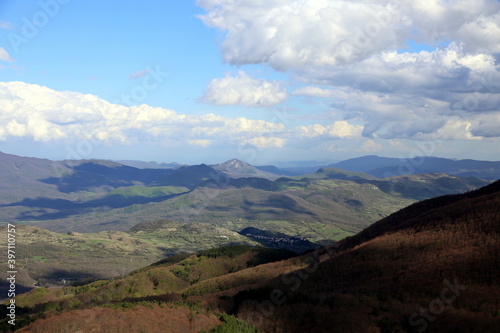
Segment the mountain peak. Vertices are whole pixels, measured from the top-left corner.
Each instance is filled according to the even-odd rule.
[[[227,166],[228,168],[235,169],[242,169],[250,167],[253,168],[251,165],[238,159],[234,158],[232,159],[227,161],[221,164]]]
[[[258,171],[256,168],[249,164],[238,159],[234,158],[225,162],[211,166],[220,171],[229,172],[253,172],[251,173]]]
[[[273,180],[279,178],[279,176],[268,172],[262,171],[251,165],[245,162],[235,158],[234,158],[223,163],[212,165],[213,168],[226,174],[231,178],[252,177],[260,177]]]

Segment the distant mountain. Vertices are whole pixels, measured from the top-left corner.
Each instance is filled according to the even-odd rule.
[[[299,167],[285,167],[280,170],[283,170],[285,172],[287,172],[296,175],[296,176],[301,175],[310,174],[315,172],[320,168],[324,166],[319,165],[317,166],[307,166]]]
[[[330,167],[321,167],[315,174],[302,175],[295,178],[325,179],[333,179],[356,180],[373,180],[378,179],[371,175],[361,172],[352,171],[348,171],[336,168]]]
[[[201,182],[212,179],[217,181],[224,182],[228,179],[227,175],[205,164],[200,165],[184,166],[173,170],[168,174],[162,177],[157,179],[154,184],[156,185],[183,186],[188,188],[193,189],[198,186]]]
[[[55,198],[63,198],[64,194],[60,193],[56,185],[50,185],[40,180],[53,178],[70,174],[73,170],[61,163],[43,159],[24,157],[8,154],[0,152],[0,204],[8,203],[28,197],[45,196]]]
[[[176,163],[175,162],[171,163],[160,163],[152,161],[148,162],[135,160],[117,160],[116,162],[121,164],[124,165],[134,167],[140,169],[174,169],[183,166],[182,164]]]
[[[255,166],[255,168],[259,169],[259,170],[282,176],[296,176],[302,174],[299,172],[295,172],[292,170],[290,170],[279,168],[273,165],[268,165],[264,166]]]
[[[426,156],[421,156],[410,159],[389,158],[370,155],[351,159],[329,165],[329,166],[346,170],[364,172],[380,178],[384,178],[399,175],[403,175],[423,173],[444,173],[460,177],[474,177],[491,180],[495,180],[500,179],[500,161],[496,162],[488,161],[480,161],[468,159],[458,160]]]
[[[211,167],[218,171],[222,172],[231,178],[256,177],[274,180],[280,177],[279,175],[262,170],[247,163],[237,159],[232,159],[220,164],[211,165]]]
[[[381,157],[374,155],[365,156],[349,159],[328,165],[328,167],[333,167],[345,170],[351,171],[355,171],[368,173],[372,170],[395,166],[399,166],[400,159],[395,158],[391,158]]]
[[[367,174],[330,168],[322,168],[313,174],[290,178],[273,175],[272,180],[261,177],[270,175],[244,162],[233,160],[215,166],[218,170],[205,164],[181,167],[174,169],[140,169],[105,160],[71,160],[55,162],[41,159],[22,158],[13,155],[1,154],[0,158],[3,168],[0,172],[3,181],[0,185],[0,220],[23,222],[60,232],[94,232],[108,230],[126,230],[136,224],[166,218],[181,221],[207,223],[231,230],[239,231],[250,226],[271,232],[283,233],[292,237],[303,235],[312,242],[322,244],[357,232],[379,219],[416,201],[439,195],[464,192],[487,184],[475,178],[460,178],[443,175],[416,175],[383,179],[375,179]]]
[[[122,186],[145,185],[150,185],[162,177],[171,173],[173,170],[161,169],[140,169],[120,164],[116,162],[104,160],[66,160],[59,162],[72,170],[72,173],[51,178],[40,180],[43,182],[57,185],[61,191],[68,193],[91,189],[97,189],[102,187],[113,188]]]
[[[170,321],[158,326],[166,316],[170,317],[172,309],[203,304],[192,311],[191,322],[201,322],[200,315],[210,316],[213,309],[224,314],[226,325],[237,318],[265,332],[440,332],[444,333],[479,332],[497,332],[500,324],[498,313],[500,266],[499,218],[500,196],[500,180],[476,191],[439,197],[416,203],[377,222],[357,235],[323,248],[298,256],[274,250],[236,246],[219,248],[171,257],[120,278],[59,290],[38,289],[17,297],[16,304],[23,307],[19,322],[29,326],[20,331],[48,332],[56,327],[61,331],[86,328],[93,323],[88,316],[106,323],[109,332],[118,332],[135,321],[138,313],[161,313],[148,321],[149,332],[159,332],[180,323]],[[253,328],[235,321],[233,326],[211,332],[257,332]],[[102,309],[109,309],[106,317],[101,313]],[[182,312],[178,317],[185,318],[189,314]],[[249,230],[259,236],[260,231]]]

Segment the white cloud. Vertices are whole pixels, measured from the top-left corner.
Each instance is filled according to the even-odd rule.
[[[328,133],[331,137],[340,138],[356,138],[361,136],[363,130],[363,126],[350,124],[346,121],[335,121],[328,129]]]
[[[318,137],[323,135],[327,130],[327,128],[319,124],[314,124],[316,125],[306,126],[300,126],[297,128],[297,132],[296,137],[300,139],[310,139]]]
[[[277,81],[268,81],[260,79],[252,79],[243,71],[239,71],[237,76],[233,77],[228,75],[226,77],[212,80],[209,85],[202,100],[208,103],[218,105],[239,105],[263,107],[275,105],[284,101],[287,97],[287,92]]]
[[[489,43],[496,41],[497,44],[499,40],[498,33],[496,36],[494,31],[498,30],[500,3],[494,0],[452,0],[448,1],[436,0],[417,1],[405,0],[401,5],[399,9],[401,13],[409,18],[417,34],[417,38],[421,41],[429,43],[447,40],[452,40],[458,43],[464,43],[468,51],[473,52],[488,52],[495,48],[499,46]]]
[[[200,17],[206,25],[220,29],[226,32],[222,45],[223,57],[227,62],[238,65],[260,63],[267,63],[277,70],[300,69],[306,66],[324,66],[336,65],[362,59],[381,50],[395,47],[398,43],[398,34],[407,32],[407,24],[388,1],[361,3],[350,1],[316,0],[304,0],[286,1],[280,0],[256,2],[252,0],[232,1],[222,0],[220,1],[198,1],[198,5],[207,9],[208,13]],[[375,29],[376,37],[364,42],[365,30],[372,36],[371,29]],[[357,45],[363,44],[362,50]]]
[[[14,61],[8,53],[4,48],[0,47],[0,61],[9,62],[14,62]]]
[[[236,152],[241,145],[252,146],[259,151],[265,149],[309,149],[314,146],[319,151],[323,151],[335,141],[350,140],[360,141],[363,127],[344,120],[332,122],[328,125],[317,124],[287,128],[285,124],[239,117],[235,118],[225,117],[213,114],[195,115],[180,114],[172,110],[144,105],[128,107],[110,103],[92,95],[66,91],[56,91],[42,86],[20,82],[0,82],[0,141],[24,138],[38,142],[46,142],[61,143],[75,147],[87,141],[103,143],[107,146],[113,147],[148,144],[155,144],[170,148],[189,146],[207,148],[233,147]]]
[[[187,144],[204,147],[220,144],[227,145],[245,143],[251,143],[259,147],[283,147],[285,142],[281,136],[286,135],[283,124],[244,118],[228,118],[210,114],[196,116],[179,114],[172,110],[144,105],[128,107],[109,103],[92,95],[63,91],[55,91],[46,87],[20,82],[0,82],[0,140],[7,140],[14,137],[31,139],[42,142],[62,140],[67,143],[93,139],[101,140],[111,145],[133,144],[139,142],[156,142],[171,145]]]
[[[386,0],[364,1],[332,0],[283,0],[265,1],[243,0],[239,1],[221,0],[200,1],[196,2],[208,12],[200,17],[206,25],[220,29],[226,33],[222,45],[223,57],[228,63],[240,65],[245,64],[266,63],[278,70],[296,69],[301,70],[305,67],[335,66],[359,61],[388,50],[399,48],[410,38],[420,42],[432,44],[446,40],[452,40],[466,45],[469,50],[493,50],[499,48],[499,18],[500,2],[493,0],[424,0],[420,1],[408,0]]]
[[[365,124],[363,135],[370,137],[395,138],[408,138],[421,139],[431,133],[435,133],[447,123],[449,117],[457,117],[464,121],[472,117],[485,118],[490,114],[494,115],[500,113],[500,76],[493,56],[481,53],[466,54],[460,46],[451,43],[449,47],[432,52],[406,53],[386,52],[355,64],[334,68],[330,71],[311,71],[304,74],[304,80],[336,87],[328,91],[332,102],[332,112],[343,114],[345,118],[356,118]],[[478,121],[474,126],[474,134],[482,133],[481,128],[487,126],[487,121]],[[488,135],[480,135],[484,139],[491,139],[493,131],[488,131]],[[472,136],[464,134],[463,138],[477,139],[479,135]],[[449,134],[440,136],[453,139]],[[464,131],[464,126],[458,129]]]
[[[307,126],[299,126],[295,129],[294,138],[303,140],[304,139],[313,139],[317,138],[330,139],[360,139],[363,130],[363,126],[359,125],[351,124],[346,121],[334,121],[330,126],[325,126],[318,124]]]
[[[322,98],[328,98],[332,97],[336,94],[333,90],[329,89],[324,89],[319,87],[313,86],[307,86],[298,89],[293,92],[293,95],[304,96]]]
[[[303,79],[332,86],[343,87],[350,86],[359,90],[368,91],[389,92],[393,93],[400,92],[432,96],[441,91],[456,91],[461,92],[470,91],[473,84],[487,77],[491,80],[496,82],[500,79],[500,75],[496,67],[494,56],[481,53],[471,54],[465,53],[460,45],[452,43],[449,47],[431,52],[422,51],[418,53],[398,53],[394,51],[385,52],[354,64],[333,68],[329,71],[325,71],[319,68],[315,68],[302,72]],[[493,84],[491,88],[500,89]],[[336,90],[330,90],[333,95]]]
[[[479,52],[500,53],[500,13],[494,11],[492,16],[482,16],[475,20],[467,22],[460,27],[456,32],[457,39],[463,42],[471,52]]]
[[[282,123],[238,117],[232,118],[213,114],[195,115],[180,114],[173,110],[143,105],[129,107],[110,103],[92,95],[65,91],[55,91],[46,87],[20,82],[0,82],[0,141],[24,138],[38,142],[57,142],[75,146],[87,140],[102,142],[110,146],[153,144],[178,149],[187,145],[192,147],[237,149],[243,145],[249,145],[259,150],[268,149],[278,149],[307,152],[312,151],[378,151],[382,148],[380,139],[465,140],[473,141],[484,140],[494,141],[500,139],[500,112],[467,112],[466,116],[449,108],[449,103],[430,98],[408,98],[404,93],[389,94],[357,90],[350,87],[336,88],[330,98],[346,101],[342,109],[331,108],[333,113],[343,113],[351,117],[327,123],[293,127]],[[394,140],[388,146],[404,149]],[[367,140],[362,137],[372,137]]]
[[[352,123],[364,124],[362,135],[366,137],[390,139],[416,139],[437,138],[451,140],[496,140],[500,134],[492,124],[497,124],[500,111],[500,75],[498,61],[500,50],[500,2],[493,0],[402,0],[398,1],[384,0],[363,1],[333,0],[272,0],[268,1],[242,0],[200,0],[196,2],[208,12],[200,18],[207,25],[224,31],[221,47],[223,59],[233,65],[258,64],[268,65],[279,71],[292,71],[292,79],[308,85],[294,91],[292,95],[330,99],[332,119],[344,119]],[[336,129],[325,125],[299,127],[295,130],[297,137],[308,139],[324,138],[328,134],[337,139],[356,137],[360,133],[361,124],[352,129],[352,134],[338,122]],[[398,51],[406,46],[409,40],[428,46],[445,45],[434,50],[402,53]]]

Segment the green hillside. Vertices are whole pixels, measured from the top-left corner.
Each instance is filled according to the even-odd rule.
[[[187,192],[181,187],[163,186],[159,187],[143,186],[121,187],[112,191],[103,197],[85,202],[76,206],[72,202],[65,203],[72,208],[46,215],[49,220],[40,220],[40,216],[30,216],[28,221],[37,221],[36,225],[58,232],[76,231],[81,232],[93,232],[112,229],[125,231],[136,224],[166,218],[177,221],[207,223],[238,232],[246,227],[252,226],[260,229],[287,234],[291,236],[304,235],[313,242],[330,241],[359,231],[379,219],[416,201],[440,195],[464,192],[488,183],[474,178],[458,178],[440,174],[420,175],[392,178],[381,180],[348,180],[323,177],[325,173],[319,173],[318,179],[305,178],[299,179],[281,178],[274,181],[258,178],[225,179],[225,181],[205,180],[197,187]]]
[[[109,197],[116,196],[124,199],[141,197],[148,198],[164,197],[176,194],[184,193],[189,191],[186,187],[166,186],[154,186],[148,187],[136,185],[135,186],[125,187],[120,187],[108,192],[106,196]]]
[[[63,286],[76,281],[99,279],[106,279],[125,274],[135,269],[148,265],[165,257],[176,254],[196,251],[229,244],[240,244],[257,245],[258,243],[235,232],[219,227],[196,223],[188,224],[166,220],[162,220],[152,223],[147,223],[138,225],[128,232],[112,231],[106,231],[92,234],[72,232],[66,233],[56,233],[37,227],[18,225],[16,229],[17,245],[18,278],[17,283],[19,288],[26,290],[32,289],[36,285],[48,287],[53,286]],[[0,276],[5,282],[6,272],[0,272]],[[0,243],[0,249],[6,251],[6,246]],[[1,282],[0,287],[3,291],[6,284]],[[5,226],[0,230],[3,234]]]

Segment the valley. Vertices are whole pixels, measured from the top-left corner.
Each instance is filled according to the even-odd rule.
[[[461,178],[439,173],[399,176],[383,179],[358,171],[347,171],[331,167],[321,167],[314,173],[292,176],[284,176],[261,170],[237,159],[211,166],[205,165],[183,166],[172,164],[155,169],[133,167],[110,161],[98,160],[84,160],[54,161],[11,155],[0,153],[1,172],[0,203],[0,219],[18,224],[21,267],[20,284],[26,291],[36,286],[62,286],[75,281],[109,278],[126,273],[167,256],[232,244],[259,245],[290,250],[299,253],[329,244],[355,234],[380,219],[419,200],[451,193],[460,193],[485,185],[488,181],[472,177]],[[270,169],[280,173],[278,168]]]
[[[440,196],[413,204],[380,220],[356,235],[301,255],[289,251],[235,245],[172,256],[156,263],[111,280],[102,280],[79,286],[70,286],[59,289],[38,288],[18,297],[16,301],[23,313],[18,321],[23,327],[20,332],[50,332],[86,329],[98,322],[107,327],[109,332],[132,331],[140,328],[156,332],[180,332],[191,329],[197,332],[302,332],[306,330],[319,332],[398,332],[493,332],[500,323],[498,314],[500,245],[497,236],[499,232],[500,181],[477,190],[462,194]],[[147,322],[137,319],[139,314],[149,312]],[[170,324],[161,327],[167,317]]]
[[[389,310],[409,294],[400,289],[433,290],[412,285],[425,271],[422,261],[407,257],[413,251],[423,258],[463,245],[457,253],[465,253],[469,247],[486,246],[492,254],[499,249],[489,230],[483,236],[473,234],[471,243],[461,237],[466,230],[477,230],[462,223],[470,223],[464,210],[480,197],[479,206],[469,213],[488,224],[479,228],[497,228],[492,221],[497,219],[491,201],[498,200],[498,182],[474,177],[459,177],[438,172],[382,177],[352,169],[350,172],[333,166],[320,167],[315,172],[295,175],[267,166],[264,171],[236,159],[221,164],[182,166],[176,164],[160,165],[155,170],[130,166],[106,160],[59,161],[60,162],[0,154],[1,173],[1,219],[16,224],[18,297],[25,325],[62,325],[62,318],[80,316],[80,310],[107,320],[117,315],[116,309],[129,309],[131,318],[144,307],[163,314],[166,305],[170,312],[191,318],[194,310],[207,325],[241,325],[250,331],[269,327],[283,327],[288,333],[305,327],[299,318],[290,318],[288,312],[314,311],[318,332],[326,329],[322,315],[344,304],[354,312],[361,311],[361,304],[373,308],[359,324],[335,312],[342,325],[368,325],[363,328],[390,325],[408,329],[401,317],[394,317],[394,310]],[[473,266],[488,275],[472,283],[493,283],[489,264],[496,256]],[[449,280],[457,274],[432,261],[431,277],[447,277]],[[268,305],[269,294],[281,289],[286,303]],[[405,283],[394,296],[385,283]],[[257,304],[263,303],[272,307],[272,315],[265,315]],[[6,295],[7,283],[0,284],[2,295]],[[6,282],[6,272],[0,272],[0,278]],[[454,251],[449,260],[458,260]],[[0,245],[0,249],[6,251],[6,245]]]
[[[379,219],[416,201],[440,195],[464,192],[485,185],[489,182],[474,177],[462,178],[437,173],[391,177],[382,179],[360,172],[353,172],[324,167],[311,174],[292,176],[283,176],[260,170],[242,161],[232,160],[212,167],[204,164],[166,169],[140,169],[109,161],[96,160],[66,161],[59,162],[0,154],[0,163],[3,167],[0,176],[2,183],[0,190],[0,221],[8,221],[37,226],[58,232],[78,232],[89,233],[110,230],[126,231],[137,224],[166,218],[175,221],[207,223],[236,231],[250,226],[275,232],[282,232],[292,236],[303,235],[314,242],[331,241],[359,231]]]

